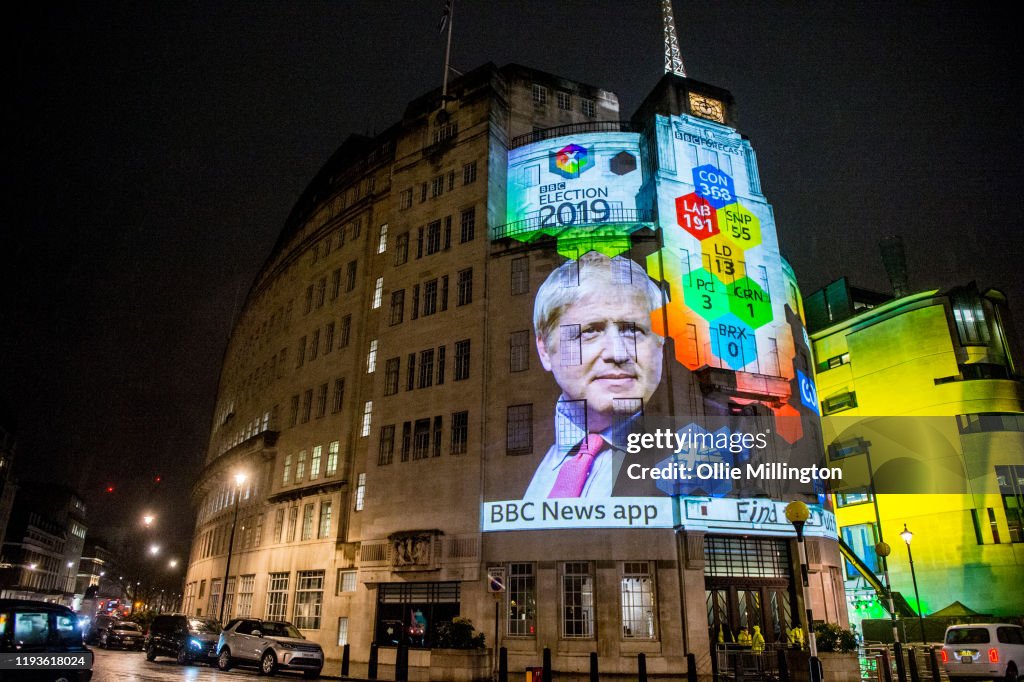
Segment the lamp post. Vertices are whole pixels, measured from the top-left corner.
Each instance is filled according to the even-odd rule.
[[[922,642],[927,645],[927,638],[925,634],[923,617],[916,578],[916,574],[911,549],[911,542],[913,538],[913,533],[908,529],[905,523],[904,528],[900,535],[905,542],[907,547],[909,561],[918,613],[921,630]]]
[[[806,522],[810,516],[810,510],[806,504],[800,501],[795,501],[788,504],[785,508],[785,515],[788,521],[794,526],[797,537],[807,627],[807,639],[810,653],[809,664],[809,682],[822,682],[822,669],[817,654],[817,648],[810,602],[808,570],[803,530]]]
[[[227,583],[229,578],[231,558],[233,549],[233,544],[237,520],[241,488],[246,479],[246,474],[242,473],[236,473],[234,477],[236,485],[235,500],[233,518],[229,538],[229,543],[225,569],[224,579],[221,588],[221,592],[219,616],[219,620],[223,623],[225,608]]]

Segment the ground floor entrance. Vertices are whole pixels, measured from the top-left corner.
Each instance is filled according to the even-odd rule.
[[[377,644],[385,646],[403,644],[414,647],[431,647],[436,643],[438,625],[450,622],[460,614],[460,582],[426,582],[422,583],[383,583],[378,586],[375,631]]]

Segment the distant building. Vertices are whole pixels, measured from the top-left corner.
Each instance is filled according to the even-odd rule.
[[[83,499],[70,488],[55,485],[26,483],[19,488],[0,557],[0,587],[2,596],[44,599],[71,605],[75,596],[76,580],[87,528],[85,517],[86,509]]]
[[[816,367],[817,390],[826,433],[835,433],[828,452],[832,462],[843,463],[856,480],[844,480],[845,491],[834,496],[841,538],[872,571],[882,574],[874,546],[881,539],[891,547],[888,567],[893,588],[917,611],[906,545],[899,535],[905,527],[914,534],[911,545],[921,607],[925,616],[958,601],[977,612],[999,616],[1024,614],[1024,383],[1021,376],[1021,353],[1003,294],[995,289],[980,291],[974,283],[942,291],[924,291],[895,297],[856,288],[843,278],[806,297],[805,307]],[[859,573],[848,563],[846,586],[852,620],[887,617]]]

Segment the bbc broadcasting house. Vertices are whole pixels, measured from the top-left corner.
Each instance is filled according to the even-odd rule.
[[[821,488],[792,488],[792,481],[627,480],[621,426],[700,433],[741,428],[769,439],[765,448],[647,453],[645,462],[694,466],[697,462],[739,465],[775,455],[786,461],[816,461],[822,446],[799,290],[781,250],[750,142],[732,127],[733,98],[721,88],[667,73],[635,113],[621,112],[614,93],[525,67],[485,65],[453,82],[445,103],[437,90],[410,102],[401,120],[376,138],[352,136],[333,154],[299,199],[250,290],[225,354],[205,468],[192,493],[197,519],[183,602],[188,614],[228,618],[243,616],[288,620],[324,647],[332,673],[349,643],[353,675],[365,674],[372,641],[386,671],[399,641],[408,645],[412,679],[426,679],[438,626],[460,615],[507,651],[510,672],[540,665],[546,647],[557,672],[585,671],[597,651],[602,673],[634,674],[640,652],[650,673],[685,673],[687,652],[695,654],[699,671],[710,674],[713,646],[757,625],[767,642],[780,642],[806,618],[796,535],[782,508],[801,499],[812,511],[805,529],[812,619],[845,624],[847,615],[834,514]],[[581,298],[602,324],[553,317],[542,358],[534,328],[534,304],[545,280],[557,296],[595,281],[598,273],[624,294]],[[613,332],[618,373],[599,379],[619,391],[606,414],[571,386],[595,357],[588,344]],[[576,456],[603,413],[615,423],[601,425],[592,486],[577,497],[554,495],[555,462]],[[631,323],[626,320],[641,289],[656,298]],[[225,584],[232,520],[238,516]]]

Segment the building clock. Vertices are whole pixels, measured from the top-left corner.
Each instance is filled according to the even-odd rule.
[[[688,92],[689,104],[691,113],[696,116],[721,123],[725,124],[724,110],[724,106],[722,102],[716,99],[694,92]]]

